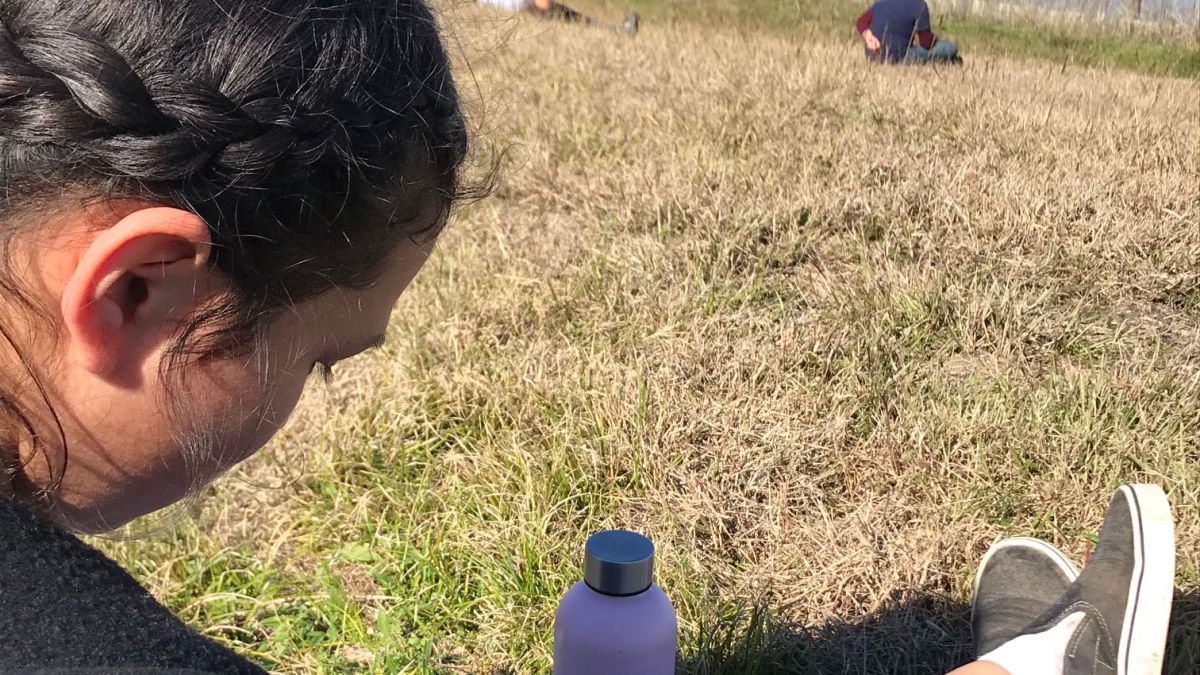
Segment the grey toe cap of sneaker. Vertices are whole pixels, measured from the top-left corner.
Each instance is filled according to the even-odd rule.
[[[985,556],[978,573],[972,607],[972,617],[976,656],[984,655],[1015,637],[1045,614],[1060,598],[1078,575],[1078,571],[1063,554],[1047,543],[1034,539],[1017,538],[1002,541],[992,547]]]

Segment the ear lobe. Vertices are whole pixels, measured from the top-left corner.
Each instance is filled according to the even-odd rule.
[[[132,384],[140,375],[142,362],[175,333],[181,321],[208,295],[212,275],[207,268],[211,247],[208,229],[196,215],[177,209],[156,206],[131,212],[106,229],[100,231],[81,254],[63,290],[61,309],[70,341],[68,352],[74,361],[98,375]]]

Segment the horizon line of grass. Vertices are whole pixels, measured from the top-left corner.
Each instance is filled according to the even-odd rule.
[[[1153,39],[1148,36],[1117,32],[1116,27],[1100,23],[1070,27],[1039,22],[1031,18],[995,18],[933,10],[935,32],[957,42],[967,59],[980,55],[1030,58],[1071,65],[1096,68],[1108,67],[1153,75],[1200,79],[1200,34],[1191,39]],[[870,3],[864,0],[861,4],[836,0],[810,0],[788,3],[777,0],[746,0],[734,3],[687,0],[591,0],[589,4],[605,7],[613,12],[634,8],[652,25],[655,20],[695,24],[719,24],[803,35],[850,35],[854,20]]]

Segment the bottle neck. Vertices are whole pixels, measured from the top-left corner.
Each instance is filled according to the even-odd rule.
[[[582,582],[593,592],[607,597],[620,598],[624,598],[635,597],[643,594],[652,588],[653,584],[635,592],[629,593],[612,593],[598,588],[586,579]]]

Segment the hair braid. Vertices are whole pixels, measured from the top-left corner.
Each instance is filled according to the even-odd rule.
[[[365,283],[393,237],[436,228],[442,222],[416,224],[432,197],[446,206],[459,194],[457,173],[466,151],[466,134],[453,81],[432,14],[421,0],[88,0],[0,0],[0,214],[69,190],[91,192],[98,197],[136,197],[190,209],[205,219],[213,235],[215,263],[257,307],[242,313],[254,317],[336,285]]]
[[[210,178],[234,176],[243,184],[251,184],[291,163],[308,166],[331,154],[350,155],[355,133],[370,132],[373,123],[360,110],[343,102],[335,108],[311,113],[294,101],[274,95],[236,103],[213,86],[166,77],[148,86],[119,53],[91,34],[66,26],[12,26],[8,20],[0,20],[0,140],[28,145],[70,149],[87,159],[92,169],[107,175],[152,182],[186,180],[210,171]]]

